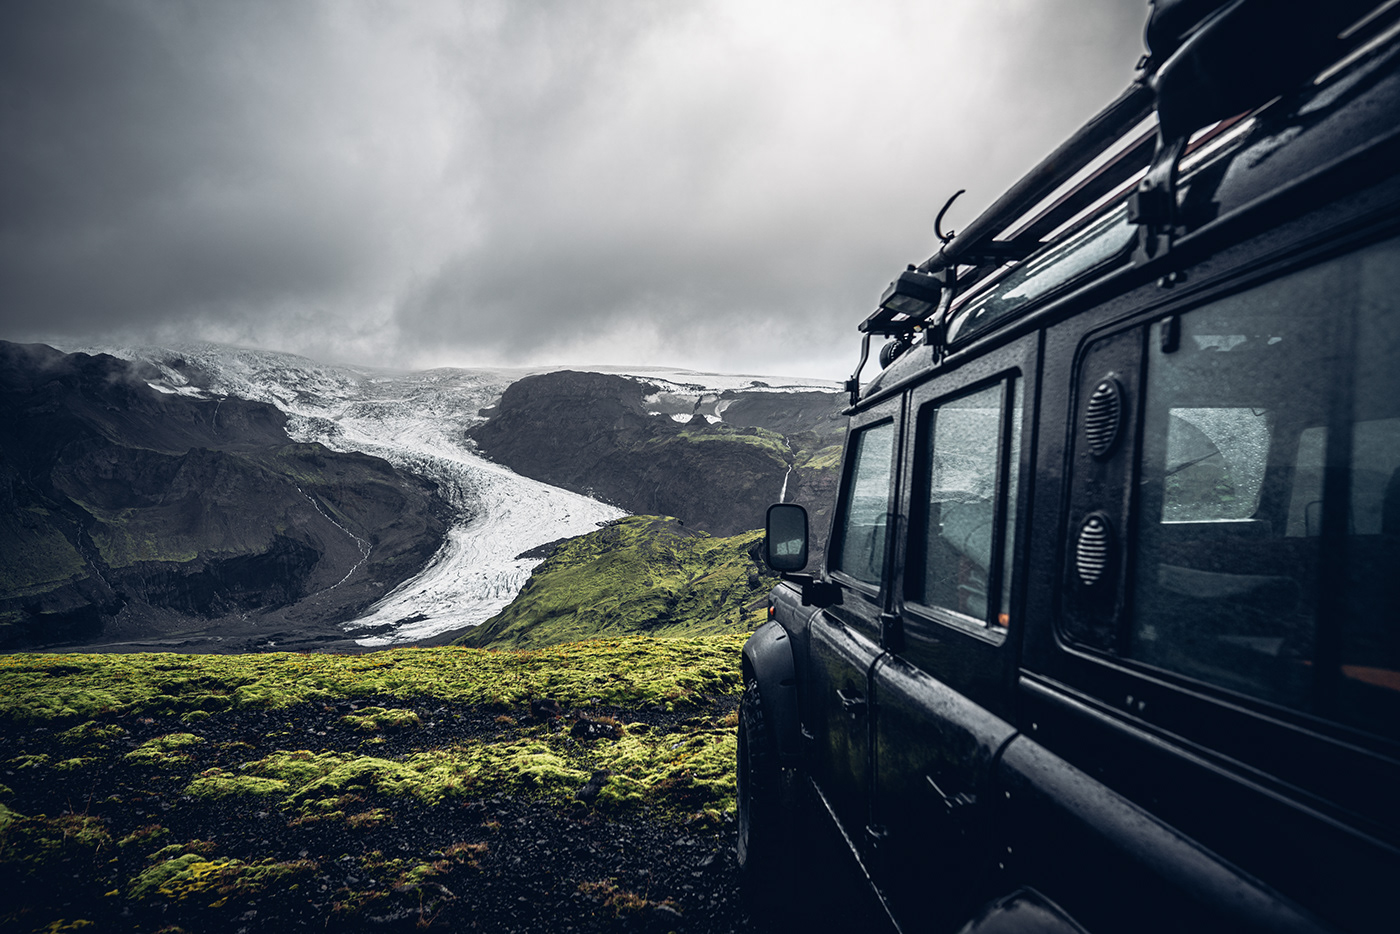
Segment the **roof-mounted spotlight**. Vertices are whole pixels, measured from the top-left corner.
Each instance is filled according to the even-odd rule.
[[[925,322],[938,307],[943,285],[937,277],[919,271],[911,264],[886,290],[881,298],[880,305],[860,326],[860,331],[888,336],[907,335]]]
[[[911,264],[886,290],[882,296],[880,306],[858,326],[863,335],[861,353],[855,372],[845,383],[853,406],[859,401],[860,385],[859,376],[868,358],[871,335],[894,337],[896,346],[886,348],[881,354],[883,366],[888,366],[898,355],[911,346],[915,334],[924,330],[928,321],[938,310],[943,292],[943,282],[939,277],[920,271]]]

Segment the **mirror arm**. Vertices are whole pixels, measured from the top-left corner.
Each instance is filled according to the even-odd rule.
[[[803,606],[813,606],[824,608],[842,604],[841,588],[835,584],[820,580],[813,575],[782,572],[779,577],[783,581],[799,585],[801,592],[801,602]]]

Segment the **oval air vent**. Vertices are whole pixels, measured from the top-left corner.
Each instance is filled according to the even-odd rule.
[[[1112,547],[1112,532],[1107,520],[1097,513],[1086,518],[1081,526],[1076,544],[1075,559],[1076,570],[1082,582],[1087,586],[1093,586],[1103,578],[1108,568]]]
[[[1085,434],[1092,454],[1098,458],[1103,458],[1113,449],[1119,434],[1122,415],[1121,390],[1117,381],[1107,377],[1097,385],[1089,399],[1085,419]]]

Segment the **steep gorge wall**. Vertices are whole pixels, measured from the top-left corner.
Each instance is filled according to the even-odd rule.
[[[699,415],[684,423],[648,412],[647,399],[658,389],[634,379],[602,374],[564,371],[523,378],[507,388],[488,421],[468,432],[484,454],[528,477],[601,498],[636,514],[674,516],[690,526],[724,537],[763,526],[766,506],[778,501],[786,483],[788,501],[803,503],[812,514],[813,531],[820,540],[826,533],[844,430],[843,397],[836,393],[748,391],[724,394],[723,422],[712,424]]]
[[[418,570],[436,551],[446,530],[447,509],[430,483],[397,471],[382,459],[292,442],[284,430],[285,416],[272,406],[230,398],[213,400],[160,392],[148,385],[140,368],[108,355],[63,354],[46,346],[0,343],[0,647],[92,640],[120,631],[123,636],[195,629],[223,617],[240,620],[281,609],[280,624],[316,625],[348,618]]]

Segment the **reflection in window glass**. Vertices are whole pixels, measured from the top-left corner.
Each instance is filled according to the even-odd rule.
[[[1004,622],[1002,612],[1009,588],[1004,581],[996,608],[989,600],[995,550],[998,489],[1001,484],[1003,407],[1006,384],[1000,384],[967,396],[939,404],[924,411],[920,444],[925,473],[922,482],[921,513],[917,527],[923,529],[921,558],[912,569],[911,598],[917,602],[948,609],[983,622]],[[1019,417],[1012,424],[1011,456],[1013,463],[1019,453]],[[1001,554],[1009,556],[1013,541],[1008,528]],[[1005,515],[1014,515],[1014,498],[1009,497]]]
[[[1335,322],[1320,311],[1332,305],[1343,284],[1336,268],[1324,266],[1297,273],[1182,315],[1179,349],[1163,354],[1155,324],[1148,351],[1134,619],[1129,635],[1129,653],[1140,660],[1275,702],[1304,707],[1311,703],[1319,538],[1287,534],[1307,512],[1293,505],[1300,445],[1305,433],[1325,427],[1333,385]]]
[[[1290,495],[1290,504],[1285,535],[1292,537],[1318,536],[1321,532],[1321,518],[1323,479],[1327,434],[1325,426],[1304,429],[1299,435]]]
[[[847,497],[838,526],[840,544],[835,568],[862,582],[879,585],[883,570],[893,451],[894,427],[892,423],[884,423],[863,431],[854,438],[851,470]]]
[[[1249,518],[1258,506],[1271,435],[1269,414],[1265,411],[1246,407],[1224,408],[1176,408],[1169,409],[1165,461],[1165,485],[1162,516],[1163,522],[1192,522]]]
[[[957,312],[950,326],[948,341],[952,342],[984,329],[1035,300],[1045,296],[1082,274],[1122,254],[1137,238],[1137,227],[1127,221],[1125,206],[1110,212],[1022,263],[1016,265],[982,295],[976,296]]]
[[[1128,653],[1138,660],[1236,691],[1392,736],[1400,734],[1400,366],[1400,241],[1390,241],[1285,277],[1181,315],[1181,338],[1174,352],[1161,353],[1157,323],[1149,339],[1136,536],[1137,555]],[[1324,556],[1346,572],[1323,577]],[[1351,418],[1334,420],[1349,397]],[[1328,627],[1328,643],[1317,640],[1318,626]]]

